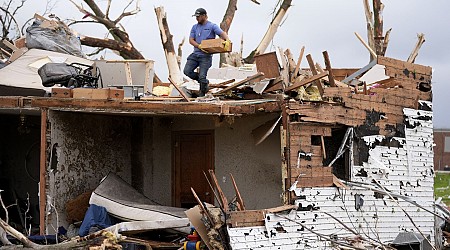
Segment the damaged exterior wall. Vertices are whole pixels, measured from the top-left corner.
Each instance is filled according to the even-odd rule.
[[[264,142],[255,147],[251,131],[264,123],[278,117],[278,113],[232,117],[224,117],[193,115],[161,116],[122,116],[50,111],[49,119],[51,135],[51,142],[48,147],[50,165],[47,170],[47,197],[58,212],[58,225],[67,227],[65,206],[67,201],[85,192],[94,190],[101,179],[110,171],[116,173],[129,183],[142,183],[140,188],[146,196],[162,205],[171,205],[172,169],[171,146],[171,136],[173,131],[196,130],[214,130],[215,171],[227,196],[233,197],[234,191],[228,175],[233,174],[248,207],[252,209],[279,206],[282,202],[279,195],[282,189],[279,150],[279,130],[275,130]],[[46,230],[51,233],[53,227],[57,228],[55,209],[48,205],[46,210],[51,211],[47,217]],[[253,195],[255,189],[264,190],[268,198],[264,199]],[[133,157],[138,157],[142,167],[133,170],[132,164]],[[264,176],[264,180],[248,182],[247,176]],[[142,124],[137,129],[143,130],[139,132],[132,125],[137,122]],[[141,180],[132,175],[137,172],[142,173]],[[141,155],[133,154],[132,150],[141,150]],[[135,146],[140,143],[142,147]],[[142,137],[140,142],[138,135]]]
[[[403,62],[388,58],[379,58],[378,63],[385,66],[389,80],[383,80],[384,86],[370,90],[367,94],[352,93],[346,88],[326,88],[323,98],[329,103],[298,103],[291,100],[286,103],[286,112],[289,116],[285,132],[287,140],[284,160],[288,170],[285,188],[293,191],[288,199],[299,208],[288,213],[265,213],[264,226],[244,227],[230,227],[228,231],[230,236],[230,243],[233,249],[304,249],[331,248],[338,245],[351,246],[359,236],[367,242],[377,242],[387,244],[393,241],[399,232],[420,232],[429,237],[433,244],[435,237],[433,185],[434,181],[433,158],[433,133],[431,103],[431,91],[420,91],[420,85],[431,84],[431,68]],[[352,127],[349,141],[345,145],[349,148],[340,163],[327,167],[336,154],[336,146],[321,142],[321,136],[324,142],[338,130],[345,130]],[[343,180],[349,189],[333,187],[333,174]],[[341,144],[342,136],[338,136],[338,144]],[[406,213],[410,216],[413,222],[407,217]]]
[[[66,112],[49,111],[49,121],[51,128],[51,143],[49,147],[51,154],[49,158],[50,163],[47,169],[47,211],[49,211],[46,222],[47,233],[53,233],[53,228],[57,228],[57,225],[67,227],[65,208],[66,202],[87,191],[92,191],[98,185],[100,180],[111,171],[119,175],[130,183],[131,179],[131,170],[129,166],[131,142],[130,137],[130,121],[126,117],[118,116],[108,116]],[[58,216],[58,222],[55,221]]]

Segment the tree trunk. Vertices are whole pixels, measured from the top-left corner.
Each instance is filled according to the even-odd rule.
[[[256,49],[251,52],[249,56],[246,56],[248,57],[244,59],[244,62],[249,63],[253,63],[254,61],[254,56],[257,55],[264,53],[268,47],[270,43],[270,42],[274,37],[288,9],[291,5],[292,0],[283,0],[282,4],[281,5],[271,23],[267,31],[262,40]]]
[[[155,8],[155,12],[157,17],[158,25],[160,30],[160,34],[162,43],[165,53],[167,63],[169,72],[169,77],[178,85],[183,84],[183,78],[179,67],[177,61],[177,57],[175,52],[174,45],[172,39],[173,36],[170,33],[168,24],[166,14],[164,10],[164,7],[160,6]]]
[[[235,14],[235,12],[237,9],[237,0],[229,0],[228,6],[222,21],[220,24],[220,28],[224,31],[228,33]],[[222,53],[220,55],[219,67],[222,67],[222,63],[226,63],[226,54]]]
[[[384,41],[383,32],[383,19],[382,14],[384,7],[384,6],[381,2],[381,0],[373,0],[374,20],[374,35],[375,51],[377,55],[382,55],[383,57],[383,45]]]
[[[84,36],[80,38],[80,40],[82,45],[93,47],[98,47],[105,48],[113,50],[118,51],[120,55],[121,56],[125,59],[144,59],[143,55],[138,51],[136,49],[131,43],[126,43],[119,41],[111,39],[104,39]]]

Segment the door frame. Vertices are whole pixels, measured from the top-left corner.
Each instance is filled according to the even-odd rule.
[[[180,161],[179,156],[181,154],[177,153],[180,148],[175,145],[182,135],[211,135],[211,141],[209,147],[209,152],[211,153],[210,162],[211,169],[215,171],[215,141],[214,134],[215,130],[181,130],[179,131],[172,131],[172,137],[171,150],[172,158],[171,156],[172,162],[171,161],[172,169],[171,167],[172,175],[171,191],[172,195],[172,206],[179,207],[181,206],[180,202],[181,186],[181,182],[180,165],[175,164]],[[214,197],[212,196],[212,202],[214,202]],[[212,190],[210,190],[212,195]]]

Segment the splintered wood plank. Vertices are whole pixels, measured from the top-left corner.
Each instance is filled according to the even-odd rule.
[[[276,213],[285,211],[294,209],[297,206],[293,205],[285,205],[283,206],[272,208],[265,209],[266,213]]]
[[[271,52],[263,54],[254,56],[255,62],[258,72],[262,72],[265,76],[267,78],[275,78],[279,76],[280,76],[280,68],[276,52]]]
[[[313,75],[317,75],[318,73],[315,67],[314,61],[313,60],[310,53],[306,57],[310,68],[313,74]],[[323,88],[321,82],[318,80],[316,80],[315,83],[318,88],[321,97],[323,94]]]
[[[210,89],[211,88],[214,88],[223,87],[223,86],[228,84],[231,83],[235,82],[235,79],[231,79],[217,84],[209,84]]]
[[[334,79],[333,72],[330,61],[329,56],[327,51],[324,51],[322,52],[323,54],[326,68],[329,73],[328,76],[329,82],[331,87],[336,87],[336,85]]]
[[[227,198],[225,196],[221,188],[215,175],[214,170],[210,169],[208,171],[210,175],[212,182],[213,185],[217,191],[221,200],[221,202],[223,206],[224,211],[226,212],[229,210]]]
[[[188,97],[176,83],[169,77],[168,79],[170,83],[174,86],[183,98],[184,99],[188,102],[190,102],[189,98]]]
[[[286,49],[284,52],[285,55],[287,59],[289,68],[289,74],[292,75],[293,75],[294,69],[295,71],[296,64],[293,58],[293,56],[290,50],[291,49]]]
[[[328,71],[325,71],[325,72],[318,74],[315,75],[307,79],[305,79],[297,83],[295,83],[284,90],[287,92],[305,85],[310,83],[313,82],[317,81],[323,77],[327,76],[328,75]],[[323,93],[323,88],[321,93],[322,95]]]
[[[378,56],[377,61],[378,64],[384,65],[388,67],[391,67],[403,70],[406,69],[412,72],[430,76],[432,75],[432,69],[431,67],[417,64],[410,63],[396,59],[390,58],[388,57]]]
[[[295,69],[291,78],[291,82],[294,82],[298,75],[300,67],[304,53],[305,49],[305,46],[302,46],[301,51],[299,55],[299,56],[296,67],[295,68]]]
[[[238,210],[241,211],[246,210],[245,207],[244,202],[239,191],[234,178],[232,174],[230,173],[231,178],[234,189],[235,189],[236,197],[238,204]]]
[[[218,92],[213,94],[214,96],[221,95],[242,85],[248,82],[259,78],[264,76],[264,74],[260,72],[257,73],[257,74],[247,77],[247,78],[240,81]]]
[[[229,223],[231,227],[241,227],[253,225],[251,226],[260,226],[264,225],[265,217],[265,211],[263,210],[246,210],[244,211],[230,211],[229,213],[230,219],[226,222]]]

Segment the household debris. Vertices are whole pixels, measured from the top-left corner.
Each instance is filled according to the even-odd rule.
[[[83,88],[64,88],[60,86],[51,89],[52,97],[0,97],[0,109],[35,109],[42,113],[41,150],[43,156],[41,168],[41,227],[47,229],[59,222],[56,206],[49,205],[60,187],[77,190],[83,189],[84,180],[70,172],[92,167],[70,165],[71,151],[65,148],[60,156],[55,142],[71,144],[78,157],[88,157],[91,152],[77,144],[104,145],[91,137],[82,143],[71,137],[73,130],[64,135],[61,128],[87,114],[104,119],[112,114],[149,119],[148,130],[164,128],[165,135],[143,134],[144,130],[134,118],[115,128],[103,127],[95,131],[107,134],[118,147],[132,147],[129,169],[103,164],[90,174],[100,175],[104,168],[129,175],[144,189],[142,172],[134,173],[136,165],[143,164],[145,138],[151,140],[147,153],[158,147],[169,150],[170,139],[182,130],[204,129],[204,125],[198,125],[187,119],[187,126],[173,126],[175,118],[213,117],[213,131],[224,124],[233,124],[235,119],[245,116],[267,116],[266,120],[251,129],[254,141],[249,148],[263,147],[269,137],[279,130],[279,140],[281,177],[278,184],[283,201],[279,207],[259,209],[245,199],[244,192],[266,199],[265,193],[249,184],[239,188],[232,174],[230,189],[221,189],[219,182],[227,183],[228,177],[217,178],[213,169],[206,178],[212,193],[183,189],[184,194],[190,191],[198,204],[189,210],[160,205],[144,196],[115,174],[109,173],[90,196],[91,209],[100,206],[102,211],[125,221],[112,224],[95,221],[84,227],[83,236],[94,225],[100,226],[100,231],[60,243],[59,247],[71,247],[77,244],[115,248],[125,241],[155,248],[206,245],[208,249],[313,248],[386,249],[407,244],[434,246],[439,244],[441,234],[434,224],[435,216],[447,222],[449,215],[447,210],[442,216],[434,211],[437,206],[432,198],[433,174],[432,157],[432,117],[431,68],[414,63],[420,41],[407,62],[383,56],[388,42],[387,35],[381,44],[379,35],[367,44],[358,36],[370,52],[372,59],[368,65],[353,69],[333,69],[329,52],[323,51],[323,66],[302,48],[297,61],[289,49],[264,53],[265,47],[252,56],[256,64],[210,70],[217,75],[206,98],[195,98],[196,81],[183,80],[174,53],[165,47],[170,74],[167,83],[149,82],[154,73],[152,61],[92,61],[75,57],[88,65],[93,77],[99,67],[106,85]],[[71,63],[68,55],[40,50],[15,48],[8,65],[0,70],[0,79],[13,79],[11,83],[0,81],[1,85],[25,90],[48,91],[36,77],[38,68],[48,63]],[[188,173],[179,174],[174,166],[170,175],[161,178],[162,182],[175,183],[184,177],[191,185],[201,180],[190,179]],[[25,246],[40,248],[1,220],[3,230],[21,240]],[[237,148],[232,156],[221,156],[216,171],[223,171],[223,165],[230,164],[226,157],[244,159],[249,155]],[[161,33],[171,37],[164,25],[164,9],[156,8]],[[117,161],[126,156],[116,153],[116,149],[108,149],[106,157]],[[20,85],[15,79],[32,71],[28,85]],[[236,142],[229,138],[233,132],[224,132],[219,143],[226,142],[236,147]],[[206,204],[202,197],[209,197],[216,200],[213,205]],[[114,82],[113,71],[125,80]],[[309,68],[300,67],[304,56]],[[266,176],[254,176],[268,184]],[[12,75],[15,66],[23,73]],[[180,147],[179,141],[173,140],[173,148]],[[52,156],[52,163],[46,163],[46,155]],[[66,186],[69,177],[77,180]],[[172,151],[172,160],[176,162],[176,152]],[[58,165],[53,158],[65,161]],[[141,69],[131,70],[133,63]],[[124,94],[128,86],[132,94]],[[132,73],[139,72],[139,81]],[[73,221],[76,217],[63,215]],[[234,198],[226,197],[234,191]],[[63,117],[68,112],[71,118]],[[247,167],[243,164],[235,169]]]

